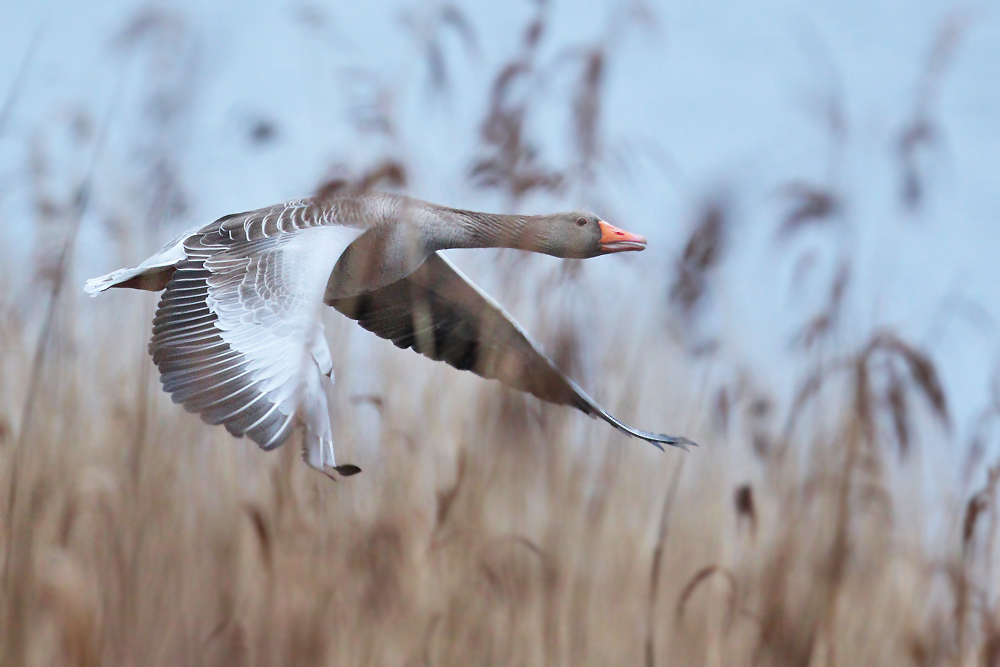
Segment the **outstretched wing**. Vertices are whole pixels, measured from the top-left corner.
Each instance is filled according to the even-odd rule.
[[[161,374],[161,381],[174,400],[210,423],[223,424],[232,435],[247,435],[264,449],[276,448],[288,438],[297,415],[302,417],[313,437],[330,450],[322,462],[332,464],[332,443],[318,363],[329,361],[318,312],[329,273],[345,247],[359,235],[361,230],[328,223],[306,202],[295,202],[250,213],[227,217],[206,227],[184,241],[184,257],[167,285],[155,317],[150,351]],[[304,418],[298,408],[306,408]]]
[[[664,444],[683,447],[691,442],[684,438],[655,434],[631,428],[610,415],[552,363],[531,340],[526,333],[502,307],[477,287],[438,253],[434,253],[414,272],[406,278],[374,291],[347,298],[329,299],[327,303],[349,317],[358,321],[361,326],[401,348],[410,348],[432,359],[443,361],[460,370],[469,370],[485,378],[493,379],[552,403],[574,407],[591,416],[603,419],[625,433],[646,440],[659,447]]]

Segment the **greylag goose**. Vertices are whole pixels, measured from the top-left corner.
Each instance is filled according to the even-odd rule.
[[[266,451],[281,446],[299,423],[306,428],[302,457],[309,465],[329,476],[328,468],[346,476],[361,471],[355,465],[336,465],[324,382],[332,382],[333,364],[319,313],[324,302],[393,344],[529,393],[548,402],[570,406],[662,449],[664,444],[685,448],[689,439],[636,430],[613,417],[560,371],[511,317],[437,251],[446,249],[500,247],[517,248],[564,258],[584,258],[645,248],[645,238],[622,231],[590,213],[570,212],[539,216],[501,215],[458,210],[399,195],[373,192],[300,200],[227,216],[181,236],[138,266],[86,281],[85,291],[93,295],[112,287],[164,291],[155,316],[149,349],[166,392],[209,424],[223,424],[234,437],[246,435]]]

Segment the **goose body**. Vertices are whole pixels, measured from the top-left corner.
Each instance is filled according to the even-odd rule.
[[[542,216],[505,216],[453,209],[394,194],[367,193],[305,199],[229,216],[180,236],[140,265],[86,281],[85,290],[93,295],[115,286],[163,292],[154,320],[149,350],[172,399],[210,424],[223,424],[234,436],[247,436],[266,450],[281,446],[299,423],[305,428],[303,459],[316,470],[354,474],[357,466],[337,466],[324,383],[332,382],[333,365],[319,310],[326,303],[397,346],[501,382],[552,403],[569,405],[662,449],[663,444],[686,447],[688,439],[636,430],[615,419],[553,365],[509,314],[436,251],[449,248],[513,247],[565,257],[582,257],[643,248],[646,240],[619,230],[591,214],[574,212]]]

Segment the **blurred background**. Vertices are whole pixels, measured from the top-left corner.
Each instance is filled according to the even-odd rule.
[[[1000,9],[995,2],[683,2],[528,0],[509,2],[7,2],[0,14],[0,399],[0,643],[9,664],[748,665],[1000,665],[1000,590],[995,560],[1000,443],[1000,199],[995,194],[1000,165]],[[448,256],[514,313],[557,362],[611,412],[639,428],[689,436],[700,448],[662,453],[588,419],[392,347],[331,310],[324,315],[338,382],[331,396],[339,459],[361,465],[365,474],[333,484],[300,464],[297,439],[270,455],[201,422],[163,395],[146,349],[157,295],[122,290],[85,300],[83,279],[140,262],[177,234],[225,215],[308,195],[346,182],[474,210],[531,214],[583,208],[650,240],[648,250],[578,262],[505,251],[451,251]]]

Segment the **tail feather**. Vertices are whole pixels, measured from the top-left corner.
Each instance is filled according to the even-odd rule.
[[[177,263],[185,257],[183,244],[192,234],[188,232],[172,241],[159,252],[135,267],[120,269],[105,275],[87,280],[84,287],[85,292],[94,296],[112,287],[129,288],[156,291],[162,291],[173,274]]]
[[[84,287],[85,292],[93,296],[138,275],[147,270],[138,268],[122,268],[105,275],[87,280]]]
[[[120,269],[105,275],[87,280],[84,287],[85,292],[93,296],[112,287],[140,289],[150,291],[160,291],[165,288],[175,270],[173,265],[157,267],[140,267]]]

